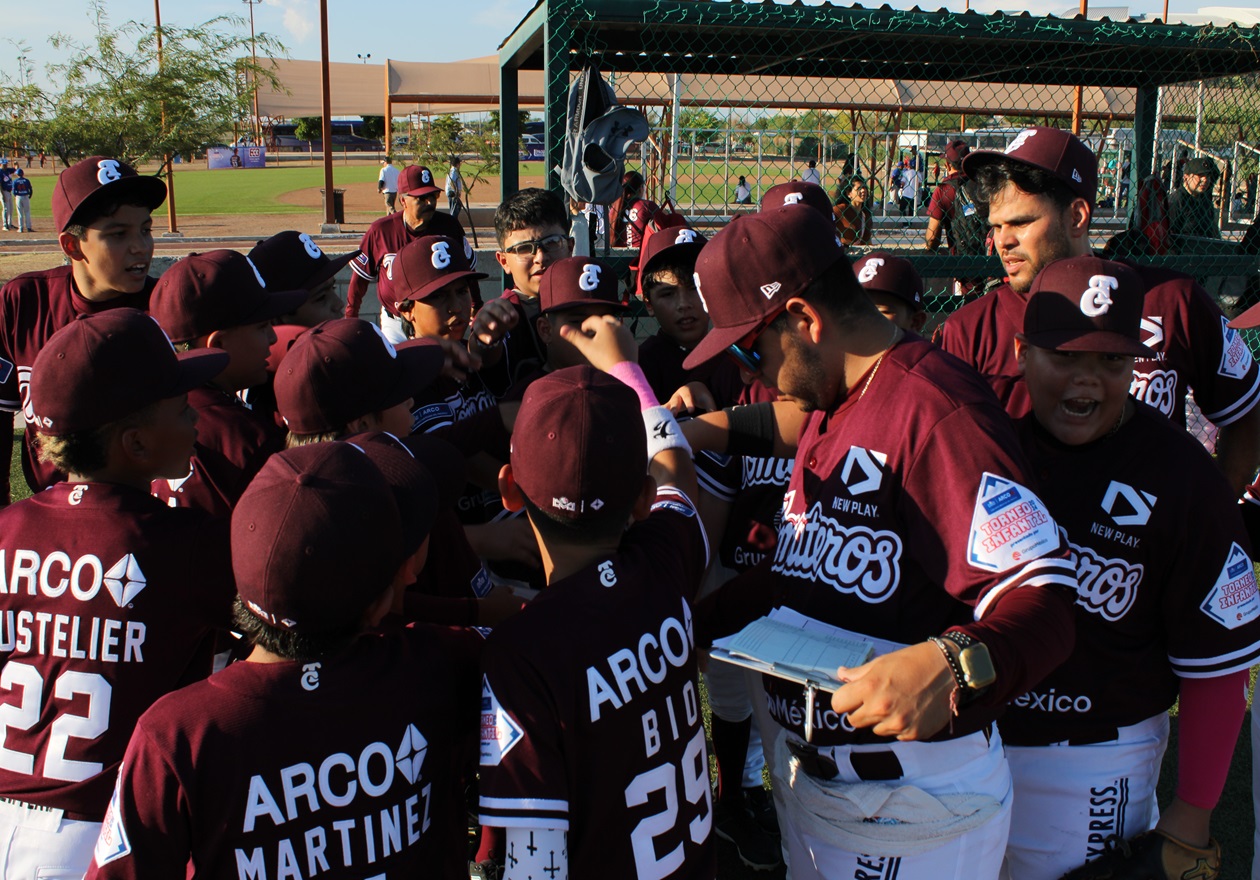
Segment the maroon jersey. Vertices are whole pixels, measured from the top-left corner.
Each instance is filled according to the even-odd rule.
[[[1032,690],[1016,699],[1000,723],[1004,739],[1016,745],[1041,745],[1068,740],[1095,742],[1114,738],[1116,729],[1167,711],[1177,698],[1180,678],[1215,677],[1246,669],[1260,660],[1260,600],[1241,517],[1231,489],[1200,443],[1141,403],[1134,417],[1114,434],[1084,446],[1063,446],[1027,416],[1019,425],[1021,440],[1044,487],[1044,499],[1069,540],[1079,579],[1075,648],[1067,661]]]
[[[39,461],[34,447],[35,435],[29,392],[30,371],[36,356],[52,334],[80,316],[123,306],[147,312],[154,279],[148,278],[142,291],[102,302],[85,300],[76,289],[71,266],[62,267],[19,275],[0,288],[0,410],[22,413],[27,424],[21,458],[24,475],[31,489],[37,491],[65,477],[50,466]]]
[[[1010,422],[979,376],[913,334],[889,351],[863,391],[848,397],[834,412],[811,412],[802,434],[783,510],[771,571],[784,605],[825,622],[902,645],[919,642],[952,626],[983,620],[996,597],[1010,591],[1040,590],[1048,584],[1075,588],[1074,573],[1062,550],[1057,529],[1045,507],[1029,489],[1028,470]],[[777,678],[766,678],[770,713],[782,726],[803,736],[804,696],[800,686]],[[815,710],[814,742],[823,745],[882,740],[865,729],[850,734],[833,712]],[[964,714],[953,727],[956,734],[968,733],[990,720]]]
[[[392,264],[398,253],[407,244],[423,236],[444,235],[463,242],[472,268],[476,268],[476,255],[466,240],[464,231],[458,220],[450,214],[435,212],[422,231],[414,232],[404,223],[403,212],[399,211],[378,219],[371,224],[361,240],[358,254],[349,264],[353,272],[365,280],[377,283],[377,293],[382,309],[390,315],[399,317],[398,305],[405,297],[395,293],[392,272]],[[348,304],[357,310],[358,303]]]
[[[188,476],[174,480],[158,479],[152,483],[152,493],[172,507],[194,507],[218,517],[227,517],[246,487],[271,454],[283,448],[283,430],[265,416],[256,414],[235,396],[208,386],[189,392],[189,404],[198,412],[197,438]]]
[[[233,586],[225,527],[212,524],[199,512],[169,509],[143,491],[110,483],[60,483],[0,512],[0,795],[37,805],[65,810],[70,818],[101,821],[121,758],[136,720],[159,696],[210,673],[210,654],[199,651],[199,642],[215,628],[229,625]]]
[[[715,869],[707,753],[697,685],[696,649],[688,600],[694,594],[707,561],[705,535],[693,507],[675,489],[661,489],[649,517],[627,531],[615,555],[547,588],[529,606],[490,633],[483,668],[480,817],[486,826],[567,829],[570,876],[621,878],[713,878]]]
[[[88,878],[183,877],[190,862],[198,879],[235,880],[241,877],[409,878],[467,876],[463,770],[471,762],[476,726],[476,653],[467,643],[478,635],[420,627],[389,635],[364,637],[345,655],[321,662],[235,663],[205,681],[166,696],[140,719],[128,749]]]
[[[1225,326],[1228,320],[1206,292],[1188,275],[1144,266],[1133,266],[1148,287],[1143,306],[1142,340],[1155,354],[1136,362],[1130,393],[1184,427],[1186,391],[1191,388],[1204,415],[1220,428],[1247,414],[1260,398],[1260,373],[1240,333]],[[943,326],[941,347],[970,364],[990,382],[1011,415],[1017,418],[1030,412],[1030,403],[1014,353],[1014,336],[1022,331],[1026,298],[1004,285],[953,313]]]
[[[628,245],[633,248],[641,247],[648,224],[656,215],[661,208],[649,199],[638,199],[632,203],[625,213]]]
[[[513,388],[524,378],[539,370],[546,362],[546,349],[536,334],[535,323],[540,308],[538,299],[523,297],[516,289],[507,289],[501,297],[512,305],[518,316],[517,324],[504,337],[504,353],[499,362],[480,371],[483,380],[498,400],[520,399],[510,396]]]
[[[719,408],[734,404],[744,387],[738,368],[733,361],[725,357],[715,359],[692,370],[684,369],[683,362],[690,351],[681,347],[661,331],[640,344],[638,361],[652,389],[661,403],[667,402],[675,391],[689,382],[698,381],[706,385],[713,394]]]

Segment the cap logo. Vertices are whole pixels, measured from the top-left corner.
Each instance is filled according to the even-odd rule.
[[[596,264],[584,264],[582,273],[579,279],[579,286],[583,291],[590,292],[597,290],[600,282],[600,275],[602,267]]]
[[[1096,317],[1106,314],[1113,302],[1110,292],[1118,288],[1118,281],[1114,276],[1100,275],[1093,275],[1089,281],[1089,286],[1082,296],[1080,302],[1080,309],[1086,316]]]
[[[323,255],[321,250],[308,233],[300,233],[299,240],[302,244],[307,255],[313,259],[318,259]]]
[[[471,261],[473,256],[473,249],[471,244],[467,238],[463,238],[463,247],[465,259]]]
[[[679,229],[674,243],[677,245],[695,243],[696,239],[696,234],[694,230],[684,228]]]
[[[1079,183],[1083,183],[1082,178],[1078,170],[1074,168],[1072,172],[1071,176],[1073,180]]]
[[[247,255],[245,258],[253,273],[260,287],[266,289],[266,284],[263,278],[253,262]]]
[[[1005,154],[1010,154],[1019,150],[1026,142],[1030,138],[1036,135],[1037,131],[1033,129],[1026,129],[1017,136],[1005,150]]]
[[[760,290],[767,299],[771,299],[782,287],[781,283],[776,281],[776,282],[771,283],[760,286]]]
[[[421,179],[423,183],[428,184],[432,184],[432,177],[430,171],[426,168],[421,170]]]
[[[103,185],[122,179],[120,164],[117,160],[111,159],[103,159],[98,162],[97,178],[99,183]]]
[[[709,310],[701,288],[701,279],[698,272],[693,272],[693,278],[697,295],[700,299],[704,311],[708,314]]]
[[[431,262],[434,268],[441,270],[450,266],[451,262],[451,256],[449,250],[449,242],[442,241],[432,244],[431,249],[432,253]]]
[[[794,192],[785,194],[783,202],[784,205],[793,205],[798,204],[803,201],[804,195],[801,193]]]
[[[883,258],[870,258],[863,266],[859,273],[858,277],[859,283],[864,284],[868,283],[877,275],[879,268],[885,264]]]
[[[397,352],[394,346],[389,341],[381,330],[377,325],[370,322],[365,322],[377,335],[392,359],[397,359]]]

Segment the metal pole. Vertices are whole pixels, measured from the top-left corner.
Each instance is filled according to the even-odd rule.
[[[696,184],[696,172],[695,168],[696,152],[696,141],[695,132],[692,131],[690,139],[690,210],[694,215],[696,194],[695,190]]]
[[[1158,86],[1157,93],[1154,127],[1151,175],[1159,175],[1160,171],[1161,137],[1164,91],[1164,86]]]
[[[340,232],[340,228],[336,223],[334,213],[333,167],[332,162],[330,72],[328,28],[327,0],[320,0],[321,83],[322,89],[322,125],[324,188],[325,192],[324,205],[324,222],[320,232]]]
[[[730,203],[729,192],[730,164],[731,140],[731,123],[728,117],[728,125],[726,133],[725,144],[724,170],[723,181],[723,190],[726,194],[725,202]]]
[[[261,144],[260,117],[258,99],[258,86],[256,78],[256,70],[250,72],[250,79],[253,86],[253,107],[255,144]],[[254,19],[254,6],[263,0],[243,0],[249,7],[251,34],[251,55],[254,68],[257,69],[257,62]]]
[[[676,192],[677,184],[677,151],[680,131],[681,87],[681,74],[674,74],[670,147],[669,192],[670,200],[676,204],[677,200]]]
[[[1201,149],[1201,144],[1203,124],[1205,100],[1205,88],[1204,81],[1199,80],[1197,90],[1196,105],[1195,136],[1194,145],[1197,152]]]
[[[1074,90],[1072,124],[1072,133],[1079,136],[1081,127],[1083,87],[1077,86]],[[1088,0],[1081,0],[1080,5],[1080,15],[1087,18],[1088,10]]]
[[[163,158],[167,180],[167,195],[166,202],[168,217],[168,231],[164,236],[179,236],[177,224],[173,175],[173,162],[169,153],[165,153]],[[162,53],[163,49],[162,34],[160,16],[160,0],[154,0],[155,6],[155,19],[156,41],[159,72],[163,63]],[[163,132],[165,136],[165,111],[163,102],[161,109],[161,123]]]
[[[763,158],[763,143],[762,141],[764,132],[759,130],[757,137],[757,176],[756,180],[757,190],[757,197],[755,201],[759,204],[762,190]]]

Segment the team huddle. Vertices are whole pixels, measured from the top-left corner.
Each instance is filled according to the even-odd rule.
[[[497,259],[512,287],[483,302],[477,257],[425,166],[398,174],[399,210],[372,223],[357,252],[330,258],[309,235],[283,231],[250,250],[192,253],[152,280],[152,213],[167,197],[163,182],[99,155],[64,170],[52,198],[65,267],[18,276],[0,289],[0,407],[23,416],[22,469],[34,495],[0,509],[0,878],[358,878],[715,878],[719,837],[750,867],[830,880],[1217,878],[1223,855],[1210,830],[1246,709],[1249,669],[1260,660],[1260,601],[1251,556],[1260,448],[1260,372],[1239,331],[1260,324],[1260,310],[1229,320],[1190,276],[1097,258],[1089,246],[1098,160],[1074,135],[1035,126],[1000,151],[971,150],[959,161],[986,207],[1005,283],[954,312],[929,341],[922,277],[894,253],[846,254],[827,193],[805,180],[781,184],[711,237],[638,199],[633,285],[596,257],[573,256],[569,208],[556,193],[532,188],[509,195],[496,211]],[[873,646],[873,658],[815,687],[709,660],[710,644],[767,614]],[[1179,704],[1176,796],[1162,805],[1156,795],[1173,704]],[[1219,429],[1215,460],[1183,427],[1189,394]],[[637,295],[661,329],[640,344],[622,320]],[[379,325],[358,317],[371,283],[382,303]],[[347,304],[334,292],[337,273],[352,271]]]

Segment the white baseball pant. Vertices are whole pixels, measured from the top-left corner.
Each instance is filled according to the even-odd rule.
[[[81,880],[90,865],[102,823],[64,819],[61,810],[43,808],[0,797],[0,880]]]

